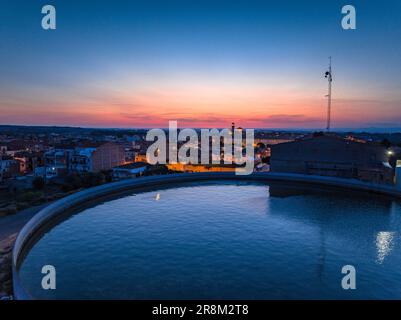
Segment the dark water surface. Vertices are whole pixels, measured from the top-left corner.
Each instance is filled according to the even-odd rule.
[[[293,299],[318,299],[401,298],[401,206],[399,202],[370,195],[357,195],[349,192],[309,191],[299,192],[290,186],[277,188],[263,184],[226,182],[220,183],[195,184],[130,195],[96,205],[70,217],[47,232],[32,248],[20,268],[22,283],[34,297],[57,299]],[[42,265],[56,266],[57,290],[42,290]],[[356,269],[356,290],[343,290],[341,286],[343,265],[353,265]]]

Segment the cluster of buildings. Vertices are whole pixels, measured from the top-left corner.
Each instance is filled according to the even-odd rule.
[[[44,153],[44,167],[37,168],[35,174],[38,175],[46,175],[47,178],[50,178],[73,172],[81,173],[86,172],[98,172],[111,169],[126,163],[124,147],[118,144],[111,142],[106,142],[104,143],[97,143],[84,147],[80,146],[78,147],[56,148]]]
[[[151,142],[145,141],[146,131],[136,134],[99,134],[76,132],[65,134],[53,133],[50,128],[48,133],[16,135],[0,135],[0,182],[27,176],[41,176],[47,179],[64,176],[72,172],[82,173],[87,172],[97,172],[111,170],[115,179],[123,179],[139,176],[150,170],[151,166],[146,163],[146,151]],[[393,184],[397,182],[396,174],[401,168],[401,162],[396,160],[401,158],[401,148],[388,146],[378,141],[370,141],[366,139],[329,134],[292,133],[255,131],[255,171],[264,172],[281,172],[329,176],[356,179],[384,184]],[[184,172],[227,171],[234,171],[236,166],[223,164],[217,165],[179,164],[167,164],[167,169]]]
[[[30,135],[26,136],[0,135],[0,183],[15,180],[26,180],[40,175],[48,181],[57,177],[61,178],[73,172],[78,173],[107,171],[115,169],[117,178],[123,176],[122,172],[126,171],[125,176],[135,175],[139,172],[131,170],[127,165],[133,165],[137,155],[147,148],[142,142],[144,137],[138,136],[125,136],[119,138],[111,135],[91,137],[86,135],[82,136],[71,134],[67,136],[51,133],[47,135]],[[143,168],[139,171],[140,175],[148,165],[142,163]],[[135,166],[140,165],[136,162]]]
[[[83,173],[84,172],[99,172],[103,170],[108,170],[126,163],[125,153],[123,146],[110,142],[104,142],[85,147],[58,147],[42,152],[34,152],[26,150],[14,153],[12,156],[7,148],[3,148],[3,153],[0,160],[1,168],[1,178],[3,179],[16,177],[30,174],[36,176],[42,176],[48,179],[65,175],[71,172]]]

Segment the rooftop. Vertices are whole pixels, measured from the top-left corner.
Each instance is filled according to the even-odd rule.
[[[133,162],[135,163],[131,163],[115,167],[115,168],[120,169],[134,169],[146,166],[148,166],[148,163],[144,162]]]

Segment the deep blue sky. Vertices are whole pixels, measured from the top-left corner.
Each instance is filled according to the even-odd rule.
[[[324,125],[324,96],[327,84],[322,77],[329,55],[333,56],[335,80],[333,89],[334,103],[333,119],[335,127],[350,127],[373,126],[394,127],[401,122],[401,0],[372,1],[284,1],[167,1],[41,1],[1,0],[0,13],[0,113],[0,123],[39,124],[60,124],[97,126],[160,126],[169,119],[182,121],[197,126],[209,124],[223,126],[231,117],[243,122],[245,126],[268,127],[317,127]],[[357,9],[357,30],[345,31],[341,28],[341,6],[352,3]],[[41,27],[41,6],[51,4],[57,8],[57,31],[44,31]]]

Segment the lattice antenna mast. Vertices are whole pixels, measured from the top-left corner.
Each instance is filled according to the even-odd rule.
[[[332,59],[330,55],[329,60],[329,67],[328,71],[325,72],[325,78],[329,79],[328,80],[328,92],[327,99],[328,97],[327,116],[327,124],[326,128],[327,132],[329,132],[331,127],[331,110],[332,90]]]

